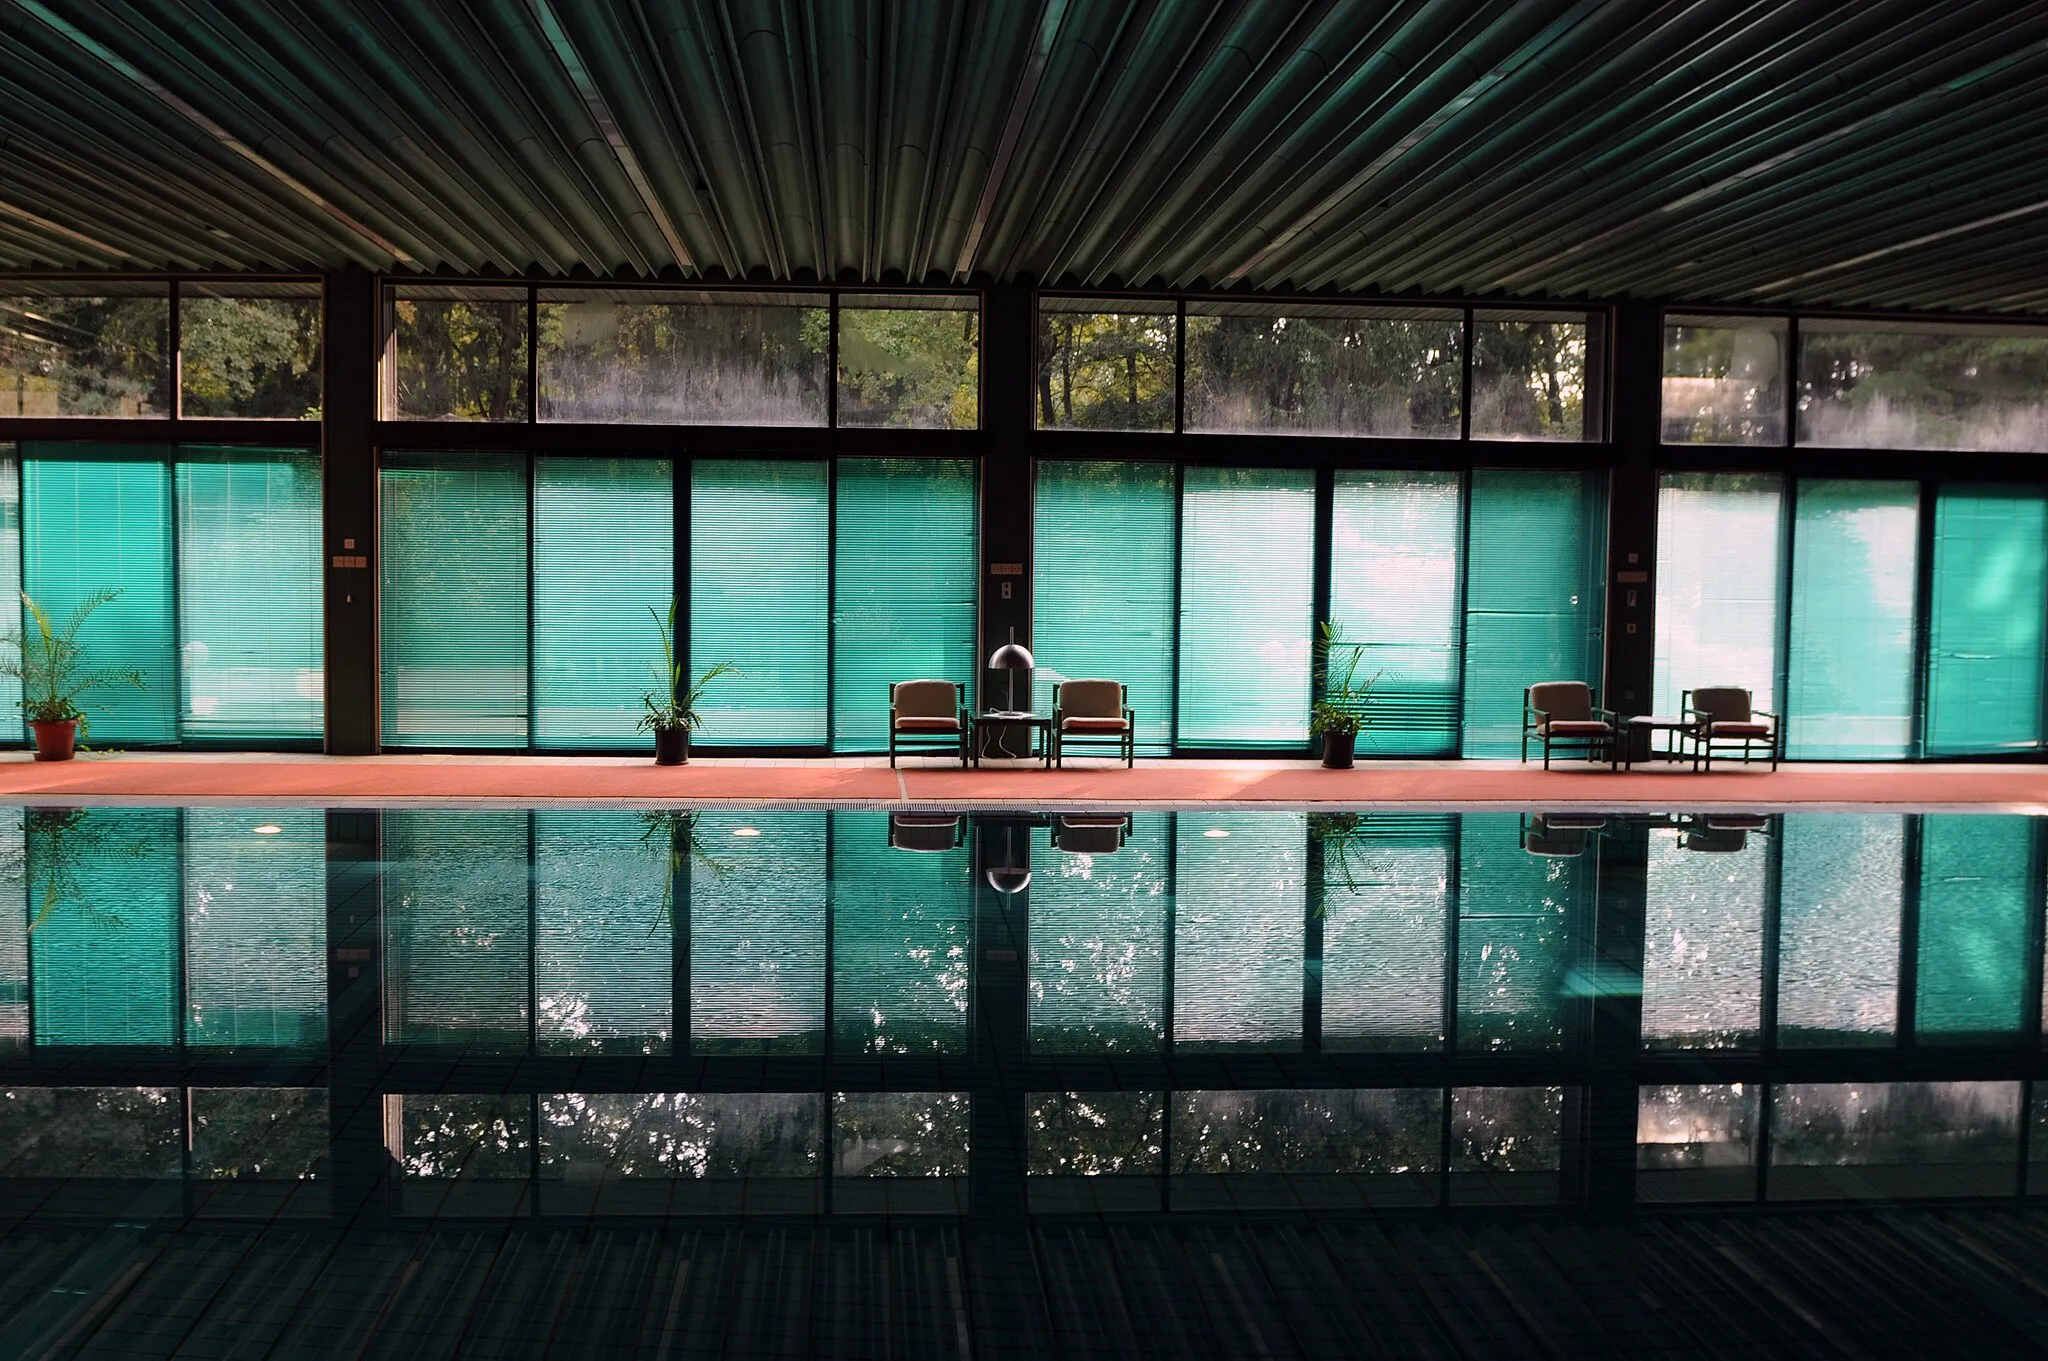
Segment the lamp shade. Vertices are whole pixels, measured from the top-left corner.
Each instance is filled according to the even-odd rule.
[[[1022,645],[1012,641],[998,648],[989,659],[988,669],[1014,670],[1031,669],[1036,665],[1031,652]]]

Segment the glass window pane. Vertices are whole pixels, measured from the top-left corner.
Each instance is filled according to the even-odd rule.
[[[1463,532],[1461,476],[1453,473],[1339,472],[1334,475],[1329,611],[1345,642],[1333,651],[1331,667],[1340,674],[1356,657],[1359,682],[1373,678],[1358,746],[1375,756],[1451,756],[1457,754],[1460,656],[1459,589]]]
[[[1243,303],[1192,303],[1187,308],[1185,429],[1198,433],[1237,432],[1456,439],[1460,436],[1463,322],[1458,312]]]
[[[693,674],[729,661],[739,672],[715,682],[698,710],[705,720],[699,734],[705,745],[823,745],[827,740],[828,643],[831,611],[830,472],[823,461],[699,460],[691,465],[688,659]]]
[[[1031,1143],[1027,1173],[1032,1176],[1075,1176],[1158,1175],[1163,1147],[1163,1117],[1161,1092],[1030,1092],[1028,1110]]]
[[[1799,443],[1806,446],[1911,449],[1949,449],[2048,452],[2048,334],[2037,328],[1810,319],[1800,323]]]
[[[1565,1043],[1567,1019],[1565,989],[1571,918],[1585,909],[1597,883],[1596,855],[1552,857],[1527,853],[1520,845],[1520,817],[1510,814],[1464,814],[1460,819],[1458,959],[1456,1045],[1460,1052],[1558,1049]]]
[[[820,812],[691,813],[668,833],[688,885],[690,1044],[694,1053],[814,1054],[822,1052],[825,1022],[827,930],[827,814]]]
[[[645,751],[652,737],[637,730],[645,693],[666,691],[657,621],[665,625],[674,591],[674,466],[669,460],[538,458],[534,460],[532,601],[534,740],[536,746]]]
[[[1521,751],[1524,689],[1532,684],[1550,680],[1583,680],[1597,689],[1603,668],[1604,571],[1607,538],[1605,474],[1480,469],[1471,473],[1464,630],[1462,756],[1509,757]]]
[[[1669,316],[1665,321],[1662,390],[1662,440],[1666,443],[1772,446],[1785,444],[1785,382],[1788,321],[1781,317],[1705,317]]]
[[[168,285],[163,283],[8,283],[0,292],[0,417],[169,417],[172,413]]]
[[[1770,841],[1760,833],[1736,832],[1732,840],[1714,837],[1695,837],[1689,829],[1673,834],[1651,834],[1648,844],[1642,1027],[1644,1045],[1653,1048],[1755,1048],[1761,1039],[1764,922],[1770,871]]]
[[[319,284],[203,283],[185,283],[180,290],[180,336],[181,414],[187,418],[230,417],[245,419],[319,420],[322,407],[322,298]]]
[[[537,809],[533,811],[534,1029],[541,1052],[651,1054],[671,1053],[675,951],[670,846],[663,813],[599,809]]]
[[[847,458],[838,463],[833,623],[834,683],[833,743],[839,751],[880,751],[886,748],[889,684],[914,679],[949,679],[960,685],[963,705],[974,701],[977,588],[979,577],[975,464],[966,460]]]
[[[2021,1031],[2026,990],[2028,925],[2041,909],[2039,885],[2033,871],[2035,820],[2021,816],[1926,814],[1921,817],[1919,928],[1915,1031],[1923,1042],[1963,1042],[2011,1037]]]
[[[391,343],[386,380],[388,417],[399,419],[501,421],[523,422],[528,419],[528,314],[527,289],[408,284],[391,289]]]
[[[1905,837],[1903,816],[1812,814],[1783,819],[1782,842],[1777,1041],[1783,1047],[1890,1046],[1896,1030]]]
[[[189,1091],[192,1148],[191,1175],[201,1180],[319,1181],[329,1176],[330,1135],[327,1088],[250,1088],[196,1088]]]
[[[968,1044],[974,890],[967,847],[937,852],[902,851],[888,844],[888,814],[843,813],[832,814],[832,1023],[835,1054],[963,1053]]]
[[[153,1179],[180,1175],[184,1141],[181,1105],[177,1088],[121,1087],[17,1087],[0,1090],[0,1178],[36,1178]]]
[[[1307,895],[1305,818],[1299,813],[1217,813],[1177,815],[1173,979],[1174,996],[1173,1041],[1181,1050],[1299,1050],[1302,1036]]]
[[[1069,679],[1106,678],[1122,681],[1135,718],[1138,752],[1159,755],[1171,748],[1173,715],[1175,472],[1168,464],[1041,461],[1035,471],[1033,645],[1035,703],[1052,704],[1052,686]]]
[[[175,1044],[179,1031],[181,881],[178,813],[172,809],[30,809],[25,829],[34,1043],[39,1046],[108,1045],[163,1047]]]
[[[538,329],[539,415],[546,421],[822,427],[827,421],[828,296],[802,293],[664,293],[595,289],[542,289]]]
[[[1321,849],[1323,946],[1321,1010],[1322,1046],[1326,1052],[1437,1050],[1445,1041],[1444,996],[1450,903],[1450,865],[1456,842],[1456,819],[1451,816],[1373,812],[1308,814],[1310,842]]]
[[[1134,814],[1125,843],[1108,853],[1073,853],[1058,848],[1060,822],[1055,823],[1053,849],[1038,856],[1030,888],[1028,1009],[1030,1045],[1035,1052],[1050,1054],[1156,1052],[1163,1038],[1166,922],[1169,897],[1170,814]]]
[[[1920,489],[1917,483],[1803,479],[1798,483],[1794,521],[1785,754],[1796,759],[1900,759],[1911,753]]]
[[[903,295],[890,297],[843,297],[839,314],[837,420],[840,427],[890,427],[940,429],[973,429],[979,426],[979,299],[974,296]]]
[[[528,503],[524,457],[516,455],[390,455],[380,475],[382,499],[380,603],[383,742],[388,746],[524,747],[528,739]]]
[[[103,743],[168,743],[176,739],[180,687],[174,632],[172,573],[171,469],[158,449],[105,449],[109,457],[64,457],[101,451],[73,445],[28,445],[23,469],[25,590],[59,629],[83,599],[102,590],[119,590],[119,597],[95,610],[78,635],[91,667],[140,673],[142,686],[115,684],[91,691],[85,705],[90,737]]]
[[[2048,498],[2038,492],[1943,486],[1937,499],[1926,691],[1926,747],[1928,755],[1955,755],[2038,748],[2042,742],[2043,628],[2048,609]]]
[[[1755,709],[1775,712],[1781,586],[1783,483],[1775,476],[1743,474],[1666,474],[1660,479],[1655,609],[1654,713],[1678,714],[1683,690],[1732,684],[1750,690]]]
[[[1191,468],[1183,472],[1178,740],[1181,746],[1283,747],[1305,744],[1308,734],[1315,494],[1313,474],[1304,470]]]
[[[177,465],[179,650],[183,680],[179,732],[187,739],[318,741],[324,732],[324,626],[321,463],[316,451],[186,448]]]
[[[183,813],[186,1043],[197,1046],[277,1048],[324,1053],[327,1047],[327,829],[322,809],[190,808]]]
[[[528,1047],[531,977],[529,819],[526,813],[384,812],[383,817],[384,864],[381,883],[385,952],[385,1037],[387,1042],[466,1046],[487,1053],[524,1052]]]
[[[1589,331],[1584,318],[1541,313],[1477,312],[1473,321],[1470,435],[1475,439],[1580,441],[1597,436],[1585,402]]]
[[[1557,1200],[1562,1156],[1563,1089],[1553,1087],[1465,1087],[1451,1090],[1451,1199],[1453,1203],[1545,1203]]]
[[[1037,424],[1040,429],[1075,428],[1128,431],[1170,431],[1174,427],[1176,320],[1174,304],[1128,302],[1115,311],[1103,310],[1101,303],[1085,299],[1041,298],[1037,321]]]
[[[2017,1185],[2022,1084],[2015,1082],[1790,1083],[1773,1089],[1770,1199],[1848,1198],[1867,1200],[1895,1196],[2013,1195]]]
[[[524,1182],[531,1176],[532,1123],[529,1096],[452,1095],[405,1095],[392,1098],[400,1108],[397,1156],[401,1173],[406,1179]]]
[[[966,1093],[926,1092],[866,1092],[833,1095],[835,1177],[884,1178],[966,1177],[968,1170],[970,1098]]]
[[[1646,1202],[1750,1200],[1756,1195],[1756,1139],[1759,1128],[1760,1090],[1754,1083],[1641,1087],[1638,1112],[1636,1197]]]

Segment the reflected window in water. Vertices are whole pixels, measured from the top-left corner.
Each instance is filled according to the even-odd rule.
[[[1179,817],[1176,842],[1174,949],[1174,1044],[1181,1049],[1262,1048],[1292,1050],[1300,1048],[1303,1016],[1303,967],[1307,897],[1305,816],[1293,813],[1218,813]]]
[[[670,859],[665,827],[651,827],[640,814],[615,810],[543,810],[533,814],[534,976],[536,1041],[541,1052],[614,1052],[654,1054],[671,1052],[675,928],[669,894]]]
[[[1752,1199],[1756,1192],[1756,1142],[1760,1121],[1760,1091],[1754,1084],[1643,1086],[1638,1104],[1636,1196],[1641,1201],[1735,1201]]]
[[[826,934],[826,813],[697,814],[690,843],[677,851],[687,855],[691,1047],[697,1053],[813,1054],[822,1051],[824,1031]],[[735,835],[748,828],[757,835]]]
[[[1557,1200],[1562,1153],[1563,1088],[1553,1087],[1470,1087],[1453,1089],[1451,1099],[1450,1191],[1453,1203],[1539,1203]]]
[[[1896,815],[1813,815],[1785,819],[1781,863],[1778,1016],[1778,1044],[1787,1047],[1882,1046],[1891,1044],[1896,1028],[1906,820]]]
[[[1310,814],[1309,830],[1322,849],[1323,958],[1322,1045],[1326,1051],[1440,1050],[1444,1042],[1444,994],[1451,863],[1456,844],[1456,819],[1451,816],[1373,813],[1364,815]]]
[[[1770,1194],[1775,1199],[2012,1194],[2017,1188],[2021,1086],[2018,1082],[1793,1083],[1773,1089]]]
[[[1956,1043],[2017,1035],[2022,1030],[2030,921],[2042,911],[2034,868],[2035,829],[2031,818],[1999,816],[1927,814],[1921,820],[1919,922],[1915,1032],[1929,1043]]]
[[[1123,845],[1108,853],[1041,852],[1036,857],[1029,902],[1030,967],[1028,1000],[1031,1047],[1050,1054],[1157,1050],[1164,1030],[1165,932],[1170,898],[1171,814],[1137,814]]]
[[[1562,857],[1531,855],[1521,848],[1521,819],[1515,814],[1464,814],[1459,844],[1458,1003],[1456,1041],[1459,1051],[1543,1050],[1561,1048],[1565,1039],[1564,981],[1568,958],[1568,925],[1586,907],[1597,885],[1597,859],[1591,854]]]
[[[963,1051],[967,1046],[973,898],[970,855],[965,847],[939,852],[903,851],[889,845],[886,814],[838,813],[832,816],[833,942],[833,1045],[836,1053],[898,1054]]]
[[[1755,1048],[1761,1036],[1765,911],[1770,872],[1771,843],[1764,835],[1746,834],[1737,850],[1693,850],[1681,836],[1653,833],[1648,838],[1644,941],[1642,1033],[1645,1045],[1654,1048]],[[1707,844],[1735,846],[1732,840]]]
[[[526,813],[387,812],[383,818],[386,1036],[390,1042],[468,1047],[483,1052],[525,1052],[530,1021],[531,904],[529,900],[529,821]]]

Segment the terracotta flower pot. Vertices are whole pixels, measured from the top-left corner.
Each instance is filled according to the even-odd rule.
[[[655,764],[665,766],[687,764],[690,732],[685,728],[658,728],[654,730],[655,736]]]
[[[60,761],[72,759],[75,754],[78,723],[76,719],[58,721],[38,722],[33,721],[29,724],[34,736],[34,759],[38,761]]]
[[[1323,752],[1322,763],[1326,768],[1339,769],[1353,768],[1357,733],[1353,732],[1344,732],[1329,730],[1323,733]]]

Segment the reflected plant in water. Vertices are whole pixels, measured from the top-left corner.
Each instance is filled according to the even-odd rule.
[[[28,808],[25,813],[23,841],[0,854],[0,882],[23,886],[35,910],[27,928],[32,932],[47,922],[60,907],[72,906],[92,925],[114,928],[124,925],[120,914],[98,907],[88,894],[83,870],[111,862],[140,860],[148,854],[149,844],[139,838],[121,836],[117,813],[83,808]]]
[[[1358,813],[1335,814],[1307,814],[1306,821],[1309,840],[1321,847],[1323,855],[1323,887],[1340,884],[1347,892],[1356,893],[1363,887],[1384,878],[1389,871],[1387,866],[1364,857],[1369,824],[1369,815]],[[1323,894],[1318,892],[1311,910],[1318,919],[1324,916],[1327,905]]]
[[[714,876],[722,877],[730,871],[731,865],[713,858],[697,833],[702,810],[669,808],[645,810],[639,815],[644,828],[640,840],[667,858],[669,872],[664,884],[661,916],[649,932],[674,925],[674,892],[677,877],[688,872],[692,864],[701,865]]]

